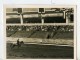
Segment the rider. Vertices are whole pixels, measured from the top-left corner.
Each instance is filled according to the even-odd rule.
[[[21,44],[20,43],[19,38],[17,41],[17,45]]]

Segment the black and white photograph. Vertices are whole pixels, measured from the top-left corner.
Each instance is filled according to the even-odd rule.
[[[39,6],[35,7],[36,6],[28,7],[30,6],[21,7],[23,6],[19,7],[17,5],[17,7],[15,6],[5,7],[5,19],[4,17],[5,21],[5,29],[6,35],[5,39],[6,43],[6,59],[74,59],[76,54],[77,53],[73,53],[76,51],[76,38],[75,33],[76,27],[73,26],[77,25],[75,23],[76,19],[74,18],[76,18],[76,14],[75,13],[76,9],[75,6],[62,6],[64,5],[60,6],[56,6],[52,5],[54,6],[42,6],[44,7]]]

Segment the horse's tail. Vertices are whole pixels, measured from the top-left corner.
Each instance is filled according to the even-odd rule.
[[[10,46],[10,47],[12,50],[15,46],[16,45],[12,43]]]

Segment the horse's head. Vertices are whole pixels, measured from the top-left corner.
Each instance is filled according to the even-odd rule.
[[[22,42],[21,40],[20,44],[24,44],[23,40]]]

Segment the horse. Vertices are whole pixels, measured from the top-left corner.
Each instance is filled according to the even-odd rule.
[[[25,43],[22,41],[20,41],[19,44],[15,43],[11,43],[10,47],[11,47],[12,50],[15,46],[16,47],[19,49],[22,45],[23,44]]]

